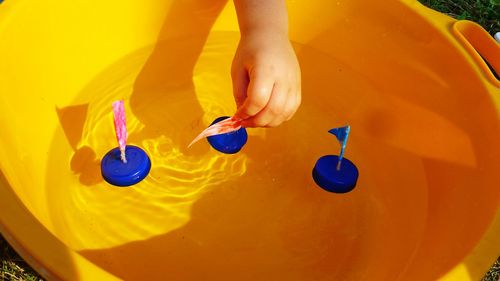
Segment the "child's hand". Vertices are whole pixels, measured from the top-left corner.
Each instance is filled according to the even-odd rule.
[[[242,36],[232,66],[233,90],[238,109],[235,117],[244,119],[242,125],[246,127],[274,127],[290,119],[299,107],[301,100],[301,92],[300,69],[296,56],[287,36],[268,32],[256,32]]]

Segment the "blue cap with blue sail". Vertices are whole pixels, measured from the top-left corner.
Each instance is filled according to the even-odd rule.
[[[346,145],[350,131],[350,126],[346,126],[332,129],[327,132],[335,135],[340,144],[341,148],[339,155],[326,155],[317,160],[312,174],[315,182],[322,188],[330,192],[339,193],[345,193],[351,191],[356,185],[359,173],[355,165],[348,159],[344,157]]]
[[[347,126],[336,128],[334,128],[328,131],[330,133],[334,135],[335,135],[341,146],[341,150],[338,158],[338,162],[336,168],[338,170],[340,170],[341,163],[344,156],[345,149],[348,138],[350,131],[350,127],[348,124]]]

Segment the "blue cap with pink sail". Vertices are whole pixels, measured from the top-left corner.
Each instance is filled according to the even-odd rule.
[[[356,185],[359,174],[358,170],[354,164],[348,159],[344,157],[346,145],[350,131],[350,125],[329,130],[329,133],[335,135],[340,144],[341,147],[339,155],[326,155],[317,160],[312,172],[313,178],[317,185],[330,192],[339,193],[345,193],[351,191]]]
[[[105,155],[101,161],[101,173],[104,179],[110,184],[123,187],[133,185],[139,183],[148,175],[151,168],[151,162],[146,152],[137,146],[127,145],[128,132],[126,126],[125,109],[123,99],[112,103],[113,108],[115,131],[118,143],[118,147],[112,149]]]

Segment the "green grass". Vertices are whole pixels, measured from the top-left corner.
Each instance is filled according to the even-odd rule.
[[[481,25],[491,34],[493,34],[500,31],[500,0],[419,0],[420,2],[429,7],[458,19],[465,19],[477,22]]]
[[[0,280],[20,280],[35,281],[42,280],[34,270],[20,257],[17,254],[9,245],[0,234],[0,260],[1,264],[0,271]]]
[[[428,6],[439,11],[459,19],[468,19],[479,23],[492,34],[496,32],[500,31],[500,0],[418,0]],[[31,269],[27,263],[23,261],[0,235],[0,260],[1,264],[0,273],[0,280],[22,280],[35,281],[42,280],[35,271]],[[483,279],[483,281],[498,281],[500,276],[500,258],[494,264],[490,270]]]
[[[500,280],[500,257],[499,257],[482,280],[483,281],[496,281]]]

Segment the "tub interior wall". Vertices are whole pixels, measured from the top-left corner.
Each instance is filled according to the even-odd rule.
[[[498,115],[491,98],[461,54],[416,12],[409,11],[399,2],[361,8],[362,2],[324,1],[323,5],[302,5],[289,1],[291,38],[302,68],[303,105],[294,119],[277,129],[253,129],[244,152],[232,157],[219,155],[202,143],[188,151],[184,145],[216,116],[234,112],[231,90],[230,65],[239,37],[232,3],[218,13],[224,2],[208,5],[202,1],[188,1],[184,5],[161,1],[127,3],[89,1],[28,3],[20,0],[0,25],[0,94],[0,117],[2,128],[0,143],[0,167],[14,192],[45,227],[72,249],[118,277],[147,278],[149,274],[180,275],[193,278],[250,271],[247,261],[253,261],[249,281],[265,277],[290,280],[307,278],[391,280],[400,277],[434,279],[460,261],[478,241],[497,210],[500,160]],[[114,98],[126,98],[131,141],[146,147],[158,164],[146,188],[114,189],[99,180],[98,158],[115,145],[111,119],[105,108]],[[336,152],[338,146],[326,130],[349,123],[352,127],[347,156],[357,164],[361,174],[356,191],[342,196],[329,194],[316,187],[309,174],[316,158]],[[203,26],[217,17],[209,35],[204,35]]]

